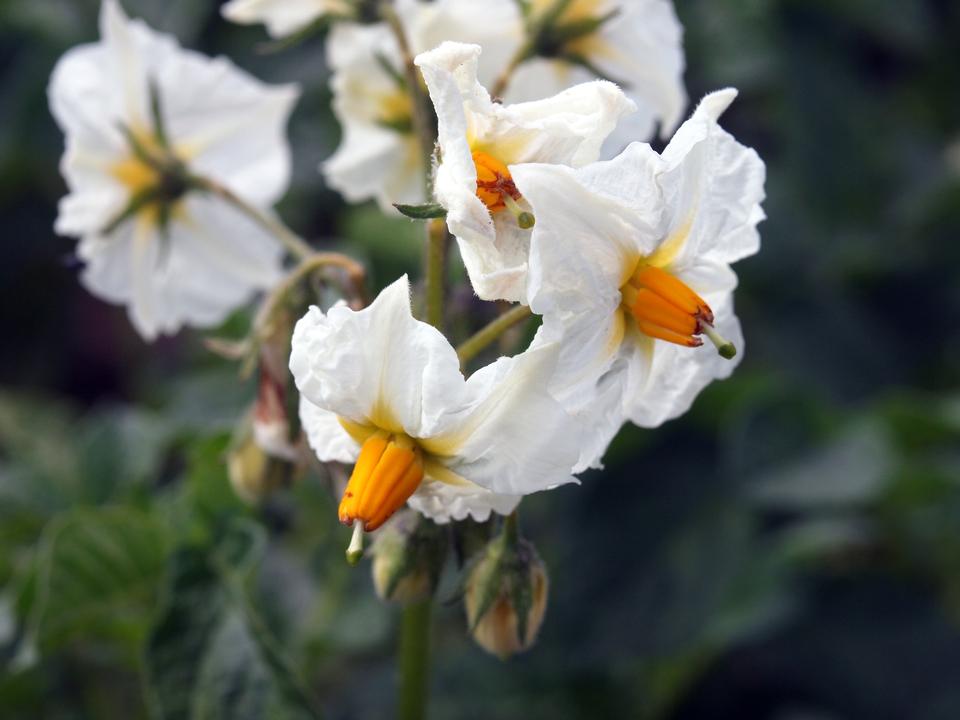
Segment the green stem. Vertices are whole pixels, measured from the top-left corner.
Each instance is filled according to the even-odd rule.
[[[426,719],[429,679],[431,600],[424,601],[406,606],[402,611],[399,662],[400,681],[398,705],[398,720],[422,720]]]
[[[457,353],[460,360],[461,368],[465,368],[468,363],[506,331],[517,324],[531,317],[532,314],[528,306],[518,305],[498,317],[476,333],[458,347]]]
[[[427,246],[425,258],[425,318],[427,322],[442,331],[443,327],[444,313],[443,308],[446,288],[445,283],[448,236],[445,220],[441,219],[435,219],[427,222]]]
[[[237,195],[228,187],[208,178],[191,178],[191,182],[201,189],[211,193],[234,207],[276,238],[287,250],[290,254],[299,259],[303,260],[313,255],[314,251],[308,244],[280,220],[269,215]]]

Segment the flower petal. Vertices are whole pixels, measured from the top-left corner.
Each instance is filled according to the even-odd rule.
[[[310,402],[305,396],[301,396],[299,406],[299,414],[303,430],[311,447],[320,461],[329,462],[354,463],[359,455],[360,447],[341,425],[336,414],[323,409]]]
[[[505,516],[513,511],[521,501],[521,496],[498,494],[475,485],[453,485],[441,482],[426,480],[408,500],[408,505],[423,515],[442,525],[452,521],[461,521],[469,517],[479,522],[483,522],[490,518],[491,511]]]
[[[463,392],[463,382],[456,353],[441,333],[431,326],[414,319],[411,313],[408,279],[404,276],[385,289],[369,307],[358,312],[341,305],[335,306],[326,314],[314,306],[297,324],[293,336],[290,366],[299,390],[314,404],[356,422],[420,437],[450,405],[457,407]]]
[[[679,267],[684,266],[689,258],[706,257],[720,262],[731,263],[758,252],[760,240],[757,225],[765,216],[760,204],[764,198],[765,166],[755,151],[742,145],[718,125],[717,120],[737,95],[736,90],[728,89],[707,95],[689,120],[682,125],[663,153],[664,169],[658,178],[664,194],[667,211],[665,218],[665,236],[686,225],[686,241],[675,263]]]
[[[454,472],[472,482],[494,492],[514,495],[531,493],[575,481],[570,472],[577,461],[583,431],[548,392],[547,383],[556,364],[556,346],[547,345],[532,349],[512,358],[503,358],[473,374],[467,381],[467,403],[461,411],[444,419],[445,431],[436,433],[423,445]]]

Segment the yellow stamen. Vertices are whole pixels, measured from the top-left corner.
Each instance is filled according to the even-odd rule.
[[[647,265],[641,265],[632,277],[630,282],[637,287],[646,287],[688,314],[701,317],[711,324],[713,321],[713,314],[707,303],[694,292],[684,283],[669,273],[660,268]]]
[[[682,281],[663,269],[642,263],[621,289],[622,304],[636,320],[638,329],[649,337],[688,347],[699,347],[704,343],[698,335],[705,334],[712,341],[721,356],[729,360],[737,354],[734,345],[719,335],[713,327],[714,315],[708,304]]]
[[[365,531],[369,532],[378,528],[401,507],[419,486],[424,477],[422,452],[413,440],[403,434],[391,434],[381,430],[372,434],[364,443],[339,507],[339,518],[342,523],[349,525],[359,520]]]
[[[472,156],[477,172],[477,195],[492,214],[508,207],[507,198],[516,201],[521,198],[507,166],[500,160],[482,151],[473,151]]]

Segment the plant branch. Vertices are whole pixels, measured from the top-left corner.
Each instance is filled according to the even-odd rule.
[[[476,333],[458,347],[457,352],[461,364],[461,368],[465,368],[468,363],[505,332],[512,327],[532,316],[530,308],[522,305],[518,305],[498,317]]]

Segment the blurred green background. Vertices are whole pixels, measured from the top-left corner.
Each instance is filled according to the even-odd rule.
[[[681,0],[691,98],[730,84],[742,92],[723,124],[767,161],[768,176],[762,253],[739,264],[738,307],[749,345],[735,377],[708,389],[687,416],[654,432],[625,428],[610,451],[605,472],[523,502],[523,528],[549,566],[552,590],[545,624],[535,649],[505,664],[483,653],[468,637],[454,579],[445,582],[435,622],[432,716],[439,719],[756,718],[775,720],[903,719],[950,720],[960,717],[960,141],[960,4],[952,0]],[[252,398],[252,387],[236,381],[236,368],[205,353],[195,331],[145,346],[120,310],[87,295],[76,280],[72,241],[52,234],[57,201],[66,190],[57,170],[63,140],[48,112],[44,90],[55,61],[70,45],[95,39],[98,3],[93,0],[0,0],[0,318],[0,715],[4,718],[144,718],[159,689],[168,717],[227,718],[279,717],[311,688],[328,718],[383,718],[392,716],[397,610],[375,600],[367,566],[353,571],[341,560],[348,533],[335,522],[335,502],[322,479],[311,478],[254,511],[244,507],[229,490],[222,458],[232,427]],[[306,91],[290,127],[296,162],[294,185],[279,209],[291,227],[373,263],[376,287],[419,268],[418,229],[405,221],[386,221],[373,207],[348,207],[324,186],[315,168],[337,143],[319,38],[277,55],[257,54],[263,29],[234,27],[220,20],[215,2],[124,0],[125,8],[194,48],[226,55],[267,81],[300,81]],[[224,331],[239,335],[247,322],[241,313]]]

